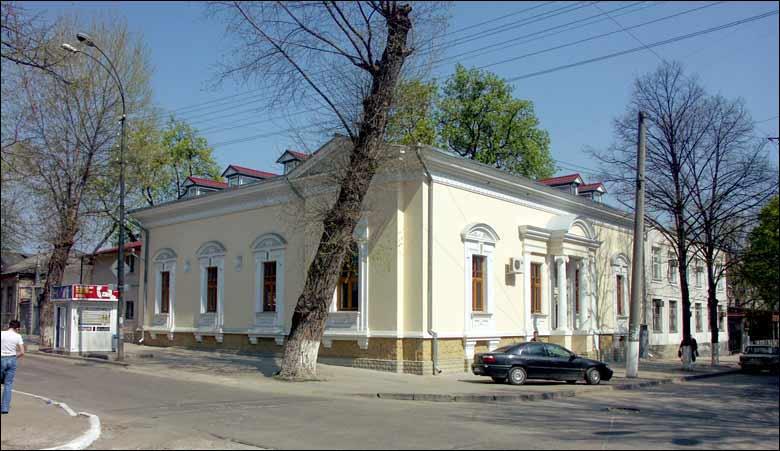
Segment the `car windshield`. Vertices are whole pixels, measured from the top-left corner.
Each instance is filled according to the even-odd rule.
[[[775,353],[771,347],[765,346],[751,346],[746,348],[746,354],[771,354]]]
[[[510,351],[517,345],[508,345],[496,349],[493,351],[491,352],[498,353],[510,353]]]

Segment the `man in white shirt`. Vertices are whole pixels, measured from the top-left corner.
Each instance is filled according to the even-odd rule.
[[[20,322],[16,320],[10,321],[8,330],[2,332],[1,342],[0,369],[0,378],[4,387],[2,397],[1,410],[2,414],[8,414],[9,412],[12,394],[13,384],[17,366],[17,360],[25,354],[22,336],[17,332],[20,328]]]

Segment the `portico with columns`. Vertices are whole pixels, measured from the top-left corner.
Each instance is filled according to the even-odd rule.
[[[551,340],[571,349],[573,337],[594,334],[594,321],[596,305],[592,290],[595,253],[601,243],[595,239],[592,225],[587,221],[574,215],[562,215],[554,218],[544,227],[524,225],[519,227],[519,234],[523,244],[526,277],[524,291],[526,302],[525,315],[528,321],[526,331],[529,340],[535,331],[542,336],[549,336]],[[541,274],[541,290],[534,279],[536,272]],[[534,300],[540,293],[541,305],[534,305]],[[586,340],[588,351],[592,349],[590,342]],[[535,270],[531,265],[538,265]]]

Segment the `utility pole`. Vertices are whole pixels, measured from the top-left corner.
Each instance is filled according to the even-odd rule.
[[[644,288],[644,170],[646,147],[646,134],[645,115],[641,110],[638,114],[638,139],[636,189],[632,268],[628,347],[626,349],[626,378],[638,378],[639,354],[639,335],[640,309]]]

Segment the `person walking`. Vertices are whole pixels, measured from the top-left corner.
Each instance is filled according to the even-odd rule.
[[[9,321],[9,328],[1,333],[0,378],[3,385],[2,401],[0,405],[1,414],[9,414],[14,380],[17,367],[17,360],[25,354],[24,346],[22,336],[17,332],[21,326],[20,322],[16,320]]]

